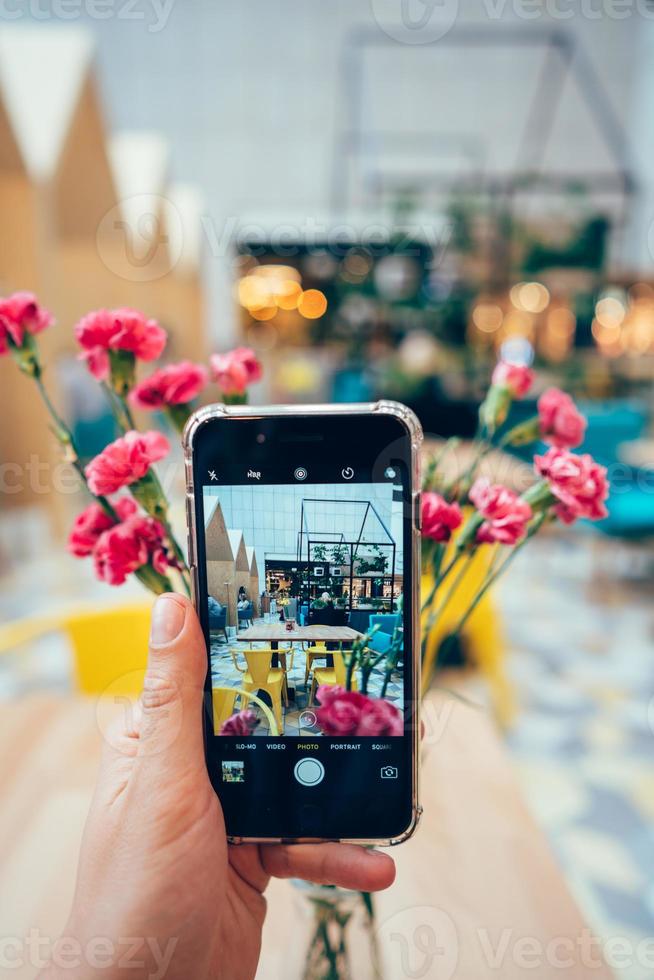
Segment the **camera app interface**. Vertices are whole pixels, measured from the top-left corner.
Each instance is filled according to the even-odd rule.
[[[339,468],[337,483],[312,483],[309,468],[298,463],[283,483],[265,484],[261,471],[245,470],[243,485],[221,485],[217,473],[203,485],[203,500],[213,733],[217,737],[231,736],[251,742],[260,738],[287,740],[370,739],[385,745],[403,734],[405,706],[403,628],[403,492],[398,472],[389,466],[376,482],[357,482],[354,467]],[[306,785],[322,780],[320,756],[310,760],[315,770],[296,775]],[[395,779],[398,767],[384,764],[383,753],[377,771],[379,779]],[[223,770],[223,781],[239,781],[243,769],[231,762]]]

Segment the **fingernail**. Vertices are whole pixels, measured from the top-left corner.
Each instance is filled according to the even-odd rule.
[[[150,641],[154,645],[164,645],[173,641],[181,632],[185,619],[185,608],[173,595],[163,595],[157,598],[152,611]]]

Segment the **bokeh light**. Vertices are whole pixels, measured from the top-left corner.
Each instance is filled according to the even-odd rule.
[[[307,319],[317,319],[324,315],[327,309],[327,299],[322,291],[315,289],[304,290],[299,298],[297,308],[301,315]]]

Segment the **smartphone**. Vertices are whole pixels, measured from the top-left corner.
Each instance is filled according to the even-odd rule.
[[[223,807],[228,837],[233,842],[298,842],[331,840],[390,845],[409,838],[420,815],[418,791],[419,689],[418,617],[421,426],[412,411],[397,402],[382,401],[370,404],[255,407],[215,405],[202,408],[191,417],[184,433],[190,561],[196,606],[205,636],[208,654],[204,720],[206,759],[209,775]]]

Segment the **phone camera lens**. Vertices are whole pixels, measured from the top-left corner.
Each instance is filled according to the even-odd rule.
[[[266,437],[264,433],[258,433],[256,439],[256,440],[258,444],[262,444],[266,441]]]

